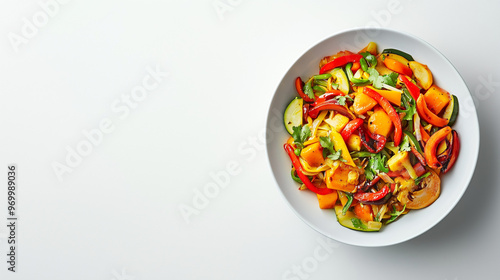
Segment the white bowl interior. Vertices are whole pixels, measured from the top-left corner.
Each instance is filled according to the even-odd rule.
[[[391,245],[406,241],[423,233],[431,228],[440,221],[450,212],[460,199],[468,186],[474,172],[479,150],[479,128],[476,111],[473,106],[467,107],[467,112],[459,112],[457,121],[453,127],[459,133],[461,144],[461,149],[459,157],[455,165],[449,173],[442,177],[442,191],[439,199],[429,207],[421,210],[415,210],[404,216],[396,222],[382,228],[380,232],[370,233],[354,231],[343,227],[337,222],[334,210],[323,210],[319,209],[315,194],[308,191],[297,191],[298,186],[290,177],[291,163],[282,146],[290,136],[283,127],[283,112],[290,101],[297,95],[294,86],[294,79],[299,76],[304,80],[317,73],[319,60],[323,57],[344,50],[358,51],[371,41],[377,42],[379,51],[388,48],[395,48],[411,54],[415,60],[428,65],[433,74],[436,84],[458,97],[462,109],[464,102],[473,102],[470,93],[464,81],[451,63],[436,49],[421,39],[397,31],[385,29],[368,29],[362,28],[345,31],[332,36],[315,45],[305,53],[295,62],[284,76],[275,93],[270,106],[267,121],[267,141],[266,146],[269,163],[280,191],[294,212],[306,223],[319,232],[328,237],[347,244],[370,247]]]

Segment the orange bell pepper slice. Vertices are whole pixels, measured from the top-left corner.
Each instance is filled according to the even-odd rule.
[[[452,131],[452,129],[448,126],[443,127],[443,128],[431,135],[424,148],[424,153],[426,162],[429,167],[436,169],[441,168],[441,164],[437,158],[436,153],[437,148],[440,142],[441,143]]]
[[[394,59],[387,57],[383,60],[384,65],[389,69],[400,74],[406,75],[411,77],[413,74],[412,70],[407,66],[406,66],[402,63]]]
[[[438,127],[443,127],[447,125],[448,124],[448,120],[440,117],[436,115],[432,112],[430,110],[427,106],[424,96],[421,93],[417,100],[417,110],[419,114],[419,116],[429,123]]]

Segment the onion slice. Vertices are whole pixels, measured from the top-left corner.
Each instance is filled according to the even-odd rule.
[[[416,140],[419,142],[422,141],[421,128],[421,123],[420,118],[418,114],[419,113],[415,113],[414,118],[414,127]]]

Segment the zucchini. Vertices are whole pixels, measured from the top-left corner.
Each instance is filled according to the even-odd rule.
[[[414,61],[413,57],[410,55],[402,51],[395,49],[384,49],[382,53],[386,53],[395,54],[403,57],[409,61]]]
[[[286,109],[284,113],[284,121],[285,127],[289,134],[292,135],[293,133],[293,127],[296,126],[302,126],[303,122],[303,99],[296,96],[289,104]]]
[[[342,206],[336,204],[335,208],[335,212],[337,217],[338,222],[343,226],[347,228],[355,230],[368,232],[379,231],[383,223],[372,221],[366,222],[356,217],[354,213],[348,210],[344,216],[342,213]]]
[[[350,87],[349,86],[349,81],[345,73],[342,69],[343,68],[334,68],[334,69],[330,71],[330,73],[334,79],[336,84],[338,84],[338,90],[346,94],[349,94]]]
[[[442,117],[448,120],[448,126],[450,126],[451,127],[455,122],[456,121],[459,110],[459,105],[458,98],[454,95],[453,94],[451,100],[446,109]]]

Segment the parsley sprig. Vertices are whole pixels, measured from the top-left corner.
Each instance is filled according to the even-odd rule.
[[[310,129],[308,125],[303,125],[305,126],[296,126],[292,127],[293,132],[292,134],[293,140],[294,138],[294,143],[297,148],[295,150],[295,154],[298,155],[304,147],[303,143],[310,137],[311,133]]]
[[[337,150],[337,152],[334,148],[334,144],[329,137],[320,137],[319,139],[320,145],[324,148],[323,151],[323,156],[329,158],[333,160],[339,160],[343,162],[347,162],[342,156],[342,150]]]

